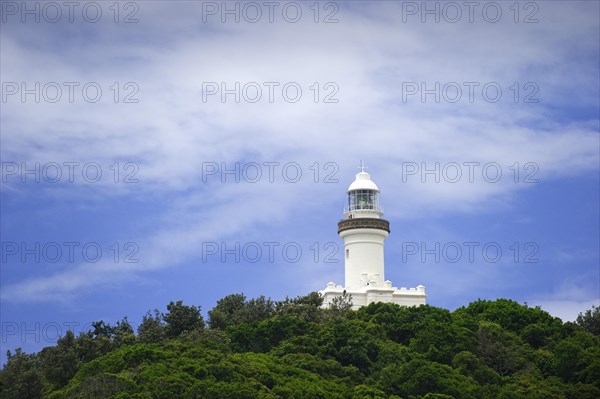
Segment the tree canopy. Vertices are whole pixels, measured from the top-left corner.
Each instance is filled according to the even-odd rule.
[[[580,315],[575,323],[565,323],[540,309],[523,306],[511,300],[477,301],[453,311],[430,306],[402,307],[392,304],[374,303],[355,311],[351,310],[351,298],[339,298],[330,309],[321,309],[322,299],[316,292],[305,296],[276,301],[263,297],[248,299],[241,293],[222,298],[209,312],[206,326],[199,306],[184,305],[181,301],[169,302],[166,313],[156,310],[145,314],[136,334],[126,317],[113,326],[101,321],[92,324],[92,329],[76,337],[70,330],[54,345],[34,354],[25,354],[20,349],[8,354],[8,361],[0,372],[0,398],[14,399],[109,398],[125,399],[184,398],[247,398],[434,399],[591,399],[600,397],[600,343],[597,307]]]

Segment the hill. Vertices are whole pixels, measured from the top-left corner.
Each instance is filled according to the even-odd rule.
[[[60,398],[117,398],[121,399],[196,398],[244,399],[248,398],[441,399],[595,399],[600,398],[600,311],[594,308],[578,318],[577,323],[565,323],[538,308],[530,308],[509,300],[477,301],[454,311],[428,306],[405,308],[390,304],[372,304],[357,311],[349,310],[349,298],[340,298],[331,309],[320,309],[322,300],[316,292],[306,296],[276,302],[262,297],[248,300],[241,293],[222,298],[209,313],[207,326],[198,307],[184,305],[181,301],[169,303],[166,313],[148,311],[136,334],[126,318],[112,326],[101,321],[93,324],[93,330],[75,337],[70,331],[54,345],[35,354],[9,353],[9,361],[0,372],[1,398],[11,399]]]

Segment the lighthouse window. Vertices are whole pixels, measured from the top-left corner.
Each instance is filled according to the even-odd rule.
[[[379,210],[379,203],[378,192],[371,190],[356,190],[349,193],[349,210],[359,210],[366,209],[375,210]]]
[[[346,249],[346,253],[345,251],[346,255],[346,259],[349,259],[349,249]]]

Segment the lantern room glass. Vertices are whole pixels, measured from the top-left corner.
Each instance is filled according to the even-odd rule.
[[[360,210],[380,210],[379,203],[379,193],[374,190],[355,190],[348,193],[348,207],[349,211]]]

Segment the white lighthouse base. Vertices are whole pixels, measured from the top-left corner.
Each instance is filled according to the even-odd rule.
[[[346,287],[329,282],[324,290],[318,292],[323,296],[324,301],[322,307],[329,308],[334,298],[341,296],[345,293],[352,296],[352,309],[356,310],[371,303],[376,302],[393,303],[402,306],[418,306],[426,304],[426,298],[425,287],[420,285],[415,288],[403,288],[392,287],[392,281],[386,281],[381,284],[371,284],[356,288]]]

